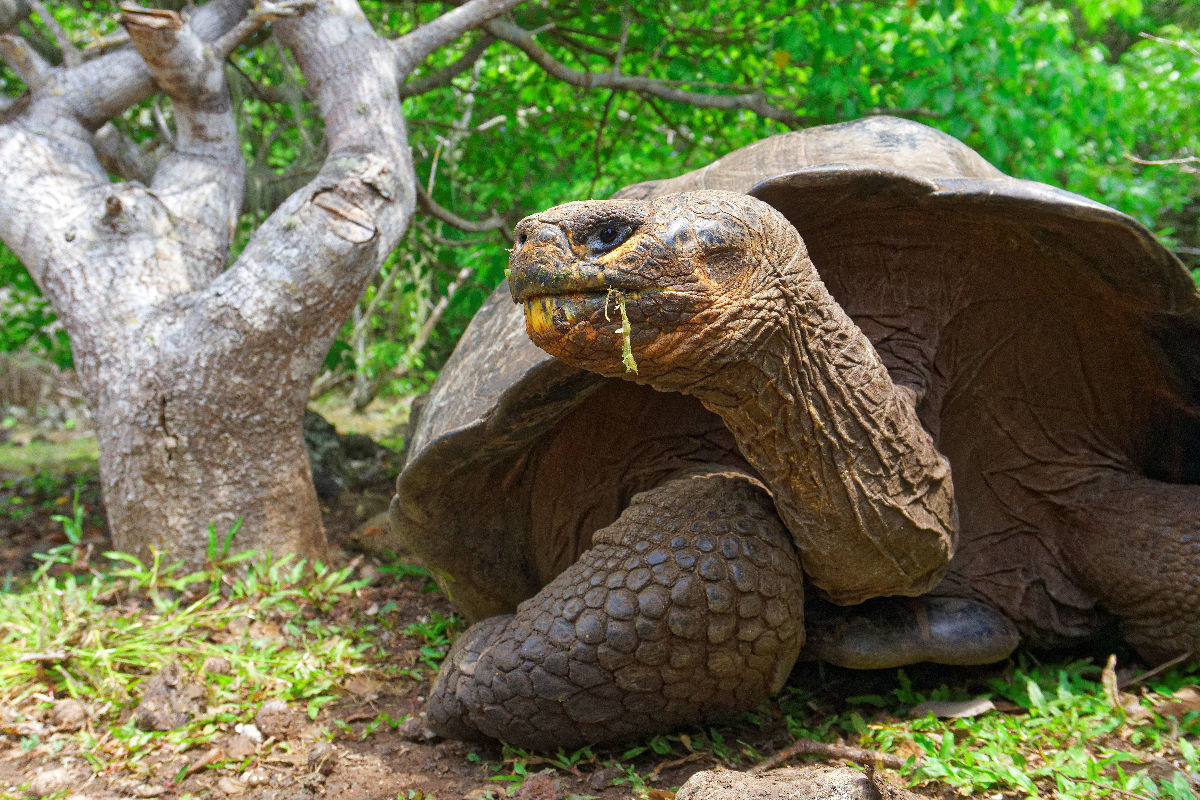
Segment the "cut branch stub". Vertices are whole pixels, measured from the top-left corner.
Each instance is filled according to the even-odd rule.
[[[222,113],[230,108],[221,61],[190,28],[186,27],[181,16],[175,11],[145,9],[130,3],[122,3],[119,20],[128,32],[135,48],[142,57],[156,82],[177,105],[182,103],[194,109],[202,108],[211,113]],[[200,138],[206,138],[203,131],[199,131]]]
[[[334,189],[320,191],[313,199],[312,204],[330,213],[329,224],[330,230],[339,237],[353,244],[360,244],[368,241],[377,233],[372,217],[357,205],[343,197]]]
[[[242,201],[245,167],[238,141],[236,123],[225,78],[224,57],[206,43],[177,12],[145,9],[125,2],[120,19],[154,79],[172,100],[176,125],[176,137],[172,153],[161,160],[150,188],[178,221],[178,234],[189,242],[183,251],[191,286],[202,287],[223,270]]]

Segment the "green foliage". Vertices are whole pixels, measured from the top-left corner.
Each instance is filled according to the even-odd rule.
[[[59,518],[69,542],[42,556],[43,565],[27,580],[0,595],[0,698],[11,708],[22,708],[46,694],[83,700],[107,729],[103,745],[91,725],[75,735],[95,770],[104,771],[110,764],[138,770],[137,763],[160,747],[188,748],[217,741],[234,723],[249,722],[263,699],[278,698],[305,705],[311,717],[335,695],[336,686],[352,673],[362,670],[376,644],[367,631],[319,617],[338,598],[361,589],[366,582],[351,580],[349,569],[335,570],[286,558],[276,561],[254,559],[243,561],[242,577],[234,577],[229,561],[215,563],[207,570],[188,575],[156,558],[148,565],[127,554],[106,553],[112,564],[107,570],[91,568],[78,552],[83,514],[77,505],[72,515]],[[128,717],[145,680],[171,663],[195,673],[213,656],[228,660],[229,673],[210,674],[208,711],[175,730],[159,732],[140,731]]]
[[[1088,798],[1106,794],[1158,798],[1194,798],[1190,785],[1200,773],[1196,747],[1200,734],[1200,711],[1188,711],[1177,717],[1165,712],[1174,692],[1200,679],[1198,668],[1172,671],[1149,682],[1138,695],[1106,691],[1099,667],[1088,660],[1061,665],[1014,664],[1002,678],[992,678],[981,696],[1006,705],[1003,712],[993,711],[971,718],[940,720],[931,715],[909,720],[903,719],[907,711],[925,702],[969,699],[962,689],[944,685],[929,692],[915,691],[903,670],[898,671],[896,685],[890,695],[851,698],[851,707],[838,714],[812,714],[809,693],[790,686],[780,703],[792,736],[827,740],[840,735],[862,747],[894,753],[920,754],[920,762],[913,756],[903,771],[910,781],[933,781],[948,784],[965,794],[1013,792],[1034,797]]]
[[[44,358],[63,368],[71,367],[72,359],[67,335],[24,267],[8,249],[0,243],[0,352],[29,352]]]

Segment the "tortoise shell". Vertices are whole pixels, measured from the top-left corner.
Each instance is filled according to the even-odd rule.
[[[635,184],[616,193],[616,198],[643,198],[704,188],[746,192],[776,207],[797,227],[829,291],[872,341],[894,380],[916,392],[919,416],[952,466],[963,531],[949,580],[958,596],[983,596],[1035,637],[1056,640],[1084,635],[1096,625],[1096,601],[1076,587],[1054,546],[1041,532],[1055,493],[1085,478],[1097,455],[1160,481],[1200,483],[1200,428],[1197,417],[1200,299],[1182,263],[1135,220],[1097,202],[1047,185],[1008,177],[952,136],[906,119],[875,117],[772,136],[677,178]],[[536,348],[527,338],[521,309],[500,286],[473,319],[414,422],[392,512],[393,527],[412,552],[426,561],[459,610],[472,620],[511,610],[574,558],[593,530],[613,521],[631,492],[656,479],[653,474],[624,483],[577,515],[578,541],[556,542],[564,526],[547,526],[536,519],[551,498],[543,483],[568,496],[611,481],[591,472],[596,447],[632,451],[663,426],[709,437],[720,461],[719,420],[693,401],[573,369]]]

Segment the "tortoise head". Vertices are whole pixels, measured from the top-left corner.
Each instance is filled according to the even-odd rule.
[[[788,273],[807,261],[804,246],[792,225],[769,205],[743,194],[704,190],[649,199],[573,202],[527,217],[515,226],[516,242],[510,258],[509,285],[515,301],[524,304],[527,331],[536,345],[574,366],[613,377],[626,377],[664,389],[686,390],[703,383],[720,368],[757,350],[782,308]]]

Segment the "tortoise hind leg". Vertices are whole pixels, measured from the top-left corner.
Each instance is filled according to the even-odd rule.
[[[434,730],[459,738],[483,735],[527,747],[551,749],[657,731],[749,710],[783,685],[803,642],[802,572],[791,542],[763,485],[746,474],[722,468],[685,475],[635,496],[620,518],[594,535],[592,547],[512,615],[487,619],[466,631],[447,657],[431,691],[426,713]]]
[[[1200,486],[1165,483],[1113,470],[1072,493],[1062,505],[1064,520],[1061,539],[1067,560],[1073,564],[1080,584],[1097,598],[1098,603],[1119,617],[1126,640],[1145,658],[1154,663],[1189,654],[1193,661],[1200,661]]]

